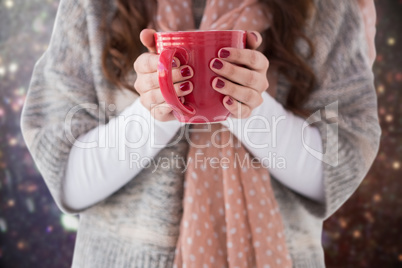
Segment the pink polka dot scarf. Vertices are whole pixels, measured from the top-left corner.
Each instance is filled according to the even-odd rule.
[[[236,138],[220,124],[210,124],[212,132],[192,132],[185,181],[184,210],[180,228],[180,234],[177,244],[175,260],[175,267],[248,267],[269,268],[279,267],[284,268],[293,266],[286,247],[283,224],[271,186],[268,170],[257,163]],[[207,0],[200,27],[201,30],[226,30],[233,29],[263,31],[271,25],[269,11],[255,0]],[[158,4],[157,21],[157,31],[173,31],[194,29],[194,21],[192,12],[191,1],[159,0]],[[206,127],[206,125],[192,125],[193,130]],[[210,145],[201,149],[197,145]],[[235,141],[227,146],[229,139]]]
[[[252,30],[261,31],[266,29],[270,26],[268,17],[270,16],[267,9],[259,4],[257,0],[206,0],[206,5],[199,30]],[[190,30],[195,28],[194,20],[192,10],[192,0],[186,0],[178,1],[172,0],[159,0],[156,20],[158,30],[163,31],[181,31]]]
[[[204,132],[208,126],[200,125],[193,125],[192,130],[203,129],[192,133],[191,138],[191,146],[188,155],[188,169],[186,170],[185,193],[183,201],[184,209],[175,261],[176,267],[277,267],[291,267],[291,260],[286,247],[283,226],[279,210],[272,190],[268,170],[257,162],[252,162],[252,157],[231,132],[220,124],[210,124],[211,131]],[[206,144],[206,148],[197,148]]]

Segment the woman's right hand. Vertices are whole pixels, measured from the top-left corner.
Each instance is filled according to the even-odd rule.
[[[137,75],[134,87],[140,95],[141,102],[151,113],[154,118],[160,121],[166,121],[177,120],[172,113],[172,109],[165,101],[159,87],[157,68],[159,56],[156,52],[154,37],[155,30],[149,29],[144,29],[140,35],[140,39],[144,46],[148,48],[149,52],[141,54],[134,63],[134,69]],[[172,78],[177,95],[181,97],[186,95],[193,91],[193,86],[191,82],[186,80],[192,77],[194,73],[191,67],[187,65],[180,66],[179,59],[175,58],[172,71]]]

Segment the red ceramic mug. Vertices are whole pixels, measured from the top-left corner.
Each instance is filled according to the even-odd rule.
[[[212,59],[217,57],[219,50],[224,47],[245,48],[246,44],[246,32],[238,30],[230,30],[226,31],[200,31],[166,32],[159,32],[154,35],[158,54],[160,54],[158,65],[159,84],[163,96],[166,102],[172,107],[174,116],[181,122],[190,123],[195,123],[220,122],[226,120],[230,113],[223,105],[223,99],[225,95],[218,92],[212,88],[212,80],[219,75],[210,70],[209,65]],[[181,65],[190,65],[194,71],[193,77],[189,80],[193,85],[193,91],[184,97],[184,103],[181,102],[174,89],[172,81],[172,63],[174,56],[179,59]]]

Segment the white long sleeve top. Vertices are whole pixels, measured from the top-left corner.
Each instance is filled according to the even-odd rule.
[[[144,159],[145,162],[153,158],[171,139],[183,124],[176,120],[163,122],[154,119],[138,98],[133,104],[128,107],[118,116],[112,119],[105,125],[101,125],[79,137],[75,142],[71,150],[63,185],[64,203],[72,209],[82,209],[102,200],[120,188],[138,174],[146,163],[142,165],[132,165],[132,157]],[[303,127],[304,120],[288,111],[265,91],[262,104],[253,110],[251,115],[248,119],[241,119],[229,118],[223,123],[263,165],[268,153],[275,156],[282,157],[285,161],[286,168],[268,168],[271,174],[287,187],[307,197],[320,202],[324,201],[324,191],[321,159],[315,157],[306,150],[306,145],[320,152],[322,148],[320,133],[316,127]],[[275,120],[275,131],[269,131],[266,126],[271,118]],[[143,131],[138,131],[139,127]]]

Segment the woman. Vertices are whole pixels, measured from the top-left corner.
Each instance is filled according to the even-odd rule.
[[[233,1],[212,1],[206,3],[182,1],[158,1],[157,9],[154,2],[130,1],[104,1],[100,4],[89,1],[61,1],[52,38],[47,51],[37,63],[22,115],[22,128],[25,141],[57,204],[64,213],[80,214],[80,222],[72,267],[169,267],[173,265],[199,267],[233,266],[246,267],[323,267],[324,261],[320,240],[323,220],[330,216],[350,197],[366,174],[377,152],[380,133],[376,110],[376,100],[371,69],[373,54],[367,45],[363,14],[355,1]],[[223,78],[212,82],[214,89],[226,95],[223,105],[231,112],[231,119],[211,130],[220,131],[223,124],[230,131],[220,132],[221,138],[233,136],[242,143],[225,151],[245,156],[248,152],[261,162],[256,168],[247,169],[246,174],[233,167],[216,171],[204,166],[197,168],[194,161],[180,161],[176,159],[195,159],[196,151],[180,133],[189,130],[172,117],[170,108],[165,106],[156,81],[156,56],[151,30],[188,30],[199,26],[203,29],[247,29],[247,49],[241,50],[222,48],[209,67]],[[278,145],[261,150],[235,130],[245,128],[243,119],[254,116],[285,118],[278,126]],[[178,94],[182,96],[189,94],[195,86],[187,81],[193,74],[193,69],[175,60],[173,76]],[[269,151],[283,157],[287,162],[286,168],[264,167],[264,156]],[[252,140],[264,144],[271,142],[272,134],[253,133]],[[199,131],[190,140],[206,141],[213,133]],[[216,148],[210,146],[201,151],[208,156],[217,156]],[[304,117],[308,123],[319,122],[316,127],[304,127]],[[241,185],[233,195],[228,185]],[[240,214],[233,211],[236,205],[245,209]],[[150,129],[143,123],[155,117]],[[306,151],[306,145],[323,154]],[[202,170],[217,176],[200,176]],[[136,75],[128,69],[133,61]],[[162,165],[163,160],[177,165]],[[141,42],[150,52],[143,52]],[[261,21],[253,21],[261,13]],[[320,116],[319,110],[325,111],[325,116]],[[255,226],[259,222],[265,223],[260,227]],[[187,186],[183,192],[183,179]],[[300,141],[303,134],[306,144]]]

